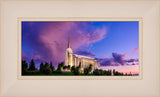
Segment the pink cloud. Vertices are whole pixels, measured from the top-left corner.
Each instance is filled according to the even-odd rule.
[[[39,33],[40,33],[38,37],[40,42],[42,43],[42,48],[44,45],[45,50],[47,50],[46,55],[47,55],[49,60],[50,60],[55,64],[57,64],[59,62],[64,61],[65,51],[67,47],[68,36],[68,32],[71,32],[71,47],[74,53],[78,48],[85,46],[83,47],[87,47],[92,43],[94,43],[99,41],[103,39],[107,33],[107,28],[105,27],[100,28],[102,29],[97,29],[91,32],[84,32],[84,30],[80,29],[79,26],[80,26],[79,23],[69,22],[62,23],[50,23],[45,26],[41,28],[39,29],[41,29]],[[36,58],[39,58],[43,57],[43,55],[40,57],[41,56],[36,56]],[[85,24],[80,24],[83,25],[83,29],[85,29]],[[74,31],[73,29],[74,27]],[[44,49],[43,50],[44,52]]]

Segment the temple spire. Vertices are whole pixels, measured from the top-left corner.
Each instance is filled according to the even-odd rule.
[[[70,32],[68,32],[68,48],[70,48]]]

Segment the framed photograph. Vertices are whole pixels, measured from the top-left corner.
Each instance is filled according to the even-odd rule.
[[[87,1],[89,0],[81,1],[78,0],[74,1],[27,1],[28,0],[20,1],[10,1],[6,0],[1,2],[1,78],[1,89],[0,93],[2,97],[14,96],[18,97],[29,96],[45,96],[66,96],[107,96],[105,97],[114,96],[159,96],[159,51],[159,6],[159,0],[145,1],[107,1]]]
[[[142,18],[128,19],[114,18],[116,19],[104,18],[69,18],[71,19],[65,18],[52,18],[48,21],[45,19],[37,19],[37,21],[33,21],[33,19],[29,18],[18,18],[18,24],[19,22],[18,28],[21,34],[19,35],[20,41],[18,41],[21,47],[18,51],[21,56],[19,65],[18,74],[19,79],[27,79],[33,75],[35,79],[38,78],[42,79],[42,76],[46,76],[53,79],[55,78],[74,79],[77,75],[76,79],[87,79],[86,75],[92,79],[99,79],[103,76],[103,79],[125,79],[123,78],[130,79],[142,79],[141,73],[142,75],[141,66],[142,68],[141,61],[141,53],[139,53],[139,45],[141,48],[142,40],[142,31],[140,27],[142,26]],[[118,42],[122,40],[122,43]],[[128,48],[128,52],[126,51]]]

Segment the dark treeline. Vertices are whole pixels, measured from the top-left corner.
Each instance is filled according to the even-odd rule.
[[[40,63],[40,67],[38,70],[35,66],[35,63],[33,59],[32,59],[29,64],[24,60],[22,62],[22,75],[38,75],[42,74],[47,75],[61,74],[66,72],[70,72],[70,75],[101,75],[112,76],[110,75],[119,76],[132,76],[131,72],[130,74],[124,74],[114,70],[112,70],[114,71],[110,70],[94,69],[96,70],[92,71],[92,64],[89,65],[89,67],[82,69],[81,67],[81,63],[78,64],[80,65],[76,67],[74,66],[70,67],[68,64],[68,66],[64,66],[64,62],[59,63],[57,68],[55,68],[55,66],[51,63],[53,62],[47,63],[48,62],[42,63],[44,62]]]

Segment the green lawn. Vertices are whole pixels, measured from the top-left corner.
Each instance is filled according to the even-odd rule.
[[[92,74],[85,75],[85,74],[74,75],[72,72],[63,72],[61,73],[57,73],[47,74],[49,75],[45,74],[26,74],[22,76],[96,76]]]

